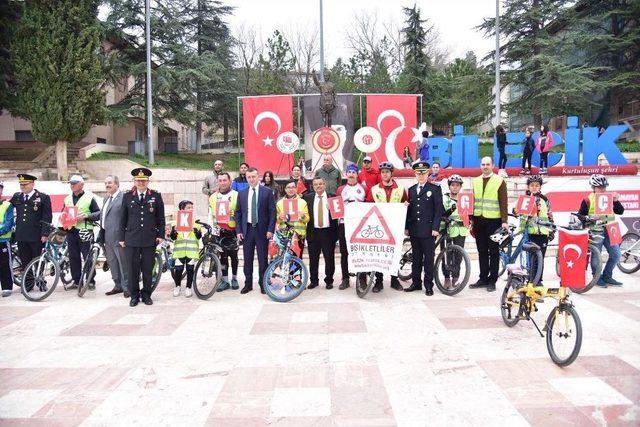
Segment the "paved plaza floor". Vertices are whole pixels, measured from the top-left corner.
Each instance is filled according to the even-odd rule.
[[[173,297],[170,276],[166,273],[154,297],[155,305],[130,308],[124,297],[103,295],[112,286],[108,273],[99,274],[97,288],[82,299],[60,287],[45,303],[29,303],[16,291],[12,297],[0,299],[0,425],[162,425],[277,426],[497,425],[638,425],[640,421],[640,272],[628,277],[616,271],[616,277],[626,282],[623,288],[594,289],[586,294],[572,297],[583,323],[584,333],[581,355],[570,367],[560,368],[551,363],[545,344],[529,321],[508,329],[502,322],[499,309],[500,292],[466,289],[456,297],[396,292],[386,285],[384,291],[359,300],[353,287],[347,290],[308,289],[292,303],[276,303],[255,291],[243,296],[229,289],[204,302],[196,298]],[[542,324],[552,305],[548,300],[534,317]],[[553,259],[548,259],[547,272],[552,270]],[[546,285],[555,283],[547,276]]]

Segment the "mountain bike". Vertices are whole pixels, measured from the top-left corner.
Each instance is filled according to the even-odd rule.
[[[585,288],[569,288],[574,292],[581,294],[590,290],[597,282],[601,275],[603,266],[601,252],[597,247],[604,238],[603,232],[597,232],[589,230],[589,238],[587,248],[587,255],[586,272],[587,276]],[[558,226],[554,224],[549,225],[552,229],[563,228],[569,230],[582,230],[592,225],[601,226],[607,223],[605,220],[595,220],[588,217],[573,213],[568,226]],[[559,257],[556,257],[556,274],[560,277],[559,261]]]
[[[276,230],[273,237],[273,241],[276,247],[277,252],[267,267],[263,280],[263,287],[267,295],[273,300],[277,302],[288,302],[298,297],[307,286],[309,275],[307,268],[299,257],[301,252],[297,242],[297,236],[294,226],[288,222],[284,222],[284,227]]]
[[[509,237],[500,244],[499,252],[500,260],[500,268],[498,272],[499,277],[505,273],[507,265],[517,263],[521,265],[530,275],[530,281],[537,285],[541,278],[544,262],[541,250],[539,246],[535,244],[532,250],[528,251],[523,250],[525,244],[530,243],[528,229],[530,225],[536,224],[537,218],[529,216],[524,216],[524,225],[520,231],[515,231],[521,227],[510,224],[508,228]],[[519,243],[514,248],[514,241],[517,236],[521,236]],[[519,215],[509,214],[510,217],[521,219]]]
[[[194,270],[193,290],[197,297],[204,300],[208,299],[217,292],[219,286],[222,280],[222,269],[219,257],[223,250],[219,241],[220,233],[220,229],[197,220],[196,223],[202,226],[205,230],[202,239],[203,246],[199,254],[199,258]]]
[[[15,286],[20,287],[22,282],[22,275],[24,266],[19,256],[18,246],[17,242],[11,242],[11,250],[12,272],[13,282]],[[66,240],[59,249],[60,260],[59,264],[60,268],[60,278],[64,285],[72,284],[72,278],[70,270],[70,264]]]
[[[31,301],[41,301],[45,299],[53,293],[61,276],[61,269],[60,264],[63,260],[63,245],[64,247],[67,231],[55,227],[50,224],[43,222],[45,229],[49,232],[48,239],[44,245],[41,255],[31,260],[27,265],[23,273],[21,283],[21,291],[25,298]],[[63,283],[64,287],[66,291],[66,284]]]
[[[569,294],[566,287],[552,288],[537,286],[529,280],[530,274],[520,266],[511,263],[507,268],[508,272],[508,279],[501,297],[500,307],[503,321],[509,327],[513,327],[521,320],[531,320],[541,337],[544,335],[531,315],[538,310],[538,303],[542,303],[546,297],[554,299],[558,302],[548,315],[543,331],[546,331],[546,343],[548,354],[555,364],[562,367],[570,365],[577,357],[580,351],[582,342],[582,326],[578,314],[569,298]],[[535,252],[532,242],[524,245],[523,249],[528,252]]]
[[[618,267],[623,273],[630,274],[634,273],[640,269],[640,235],[633,232],[628,232],[622,237],[622,241],[620,245],[621,255],[620,259],[617,264]]]
[[[360,233],[361,237],[366,238],[373,236],[374,237],[378,239],[381,239],[384,235],[384,234],[383,230],[378,227],[380,226],[376,226],[368,225],[368,226],[362,229]]]

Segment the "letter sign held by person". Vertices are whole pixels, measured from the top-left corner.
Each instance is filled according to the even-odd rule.
[[[521,215],[529,216],[533,216],[536,212],[536,207],[535,200],[534,196],[521,195],[518,200],[516,206],[516,214]]]
[[[594,208],[594,213],[597,215],[608,215],[613,214],[613,193],[600,193],[596,195],[596,199],[595,197],[596,205]]]
[[[230,220],[230,209],[228,200],[220,200],[216,202],[216,223],[227,224]]]
[[[179,210],[177,214],[176,231],[181,232],[188,232],[192,231],[193,227],[193,211],[183,210]]]
[[[474,206],[474,197],[472,192],[460,192],[458,196],[458,213],[462,216],[469,216],[473,212]]]
[[[605,225],[611,246],[621,245],[622,241],[622,237],[619,224],[616,220]]]
[[[65,206],[63,212],[60,217],[60,223],[64,229],[70,229],[76,223],[76,219],[78,212],[78,206]]]
[[[298,199],[294,198],[295,199],[284,199],[283,203],[284,213],[289,216],[289,221],[298,221],[299,219],[298,203]]]
[[[344,202],[341,196],[333,197],[327,200],[330,213],[332,218],[335,219],[344,218]]]

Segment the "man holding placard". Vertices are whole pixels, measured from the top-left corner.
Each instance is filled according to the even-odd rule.
[[[231,180],[230,175],[226,172],[221,172],[218,176],[218,190],[209,197],[209,203],[212,220],[212,225],[217,225],[220,230],[220,238],[226,237],[237,242],[235,215],[238,197],[238,192],[231,189]],[[219,255],[222,266],[222,281],[218,288],[218,291],[224,291],[230,287],[235,290],[239,289],[239,284],[237,279],[238,265],[238,248],[236,244],[231,247],[223,248],[223,252]],[[229,259],[231,262],[231,279],[229,276]]]
[[[276,223],[279,228],[283,228],[286,222],[292,224],[298,237],[298,244],[300,248],[300,259],[304,251],[306,234],[306,228],[310,217],[306,201],[298,194],[298,181],[294,179],[289,181],[285,185],[285,195],[276,204]]]
[[[583,199],[578,213],[596,220],[606,220],[608,224],[616,222],[615,215],[622,215],[625,209],[619,200],[619,196],[618,192],[610,193],[606,191],[609,184],[607,179],[604,175],[598,174],[592,174],[589,180],[592,191],[587,198]],[[605,238],[595,242],[599,250],[604,245],[608,253],[608,260],[596,285],[600,287],[607,287],[608,285],[619,286],[623,286],[622,282],[613,279],[612,274],[615,267],[621,255],[621,251],[619,245],[614,243],[612,237],[617,238],[617,236],[611,236],[606,231],[612,228],[594,224],[589,227],[592,232],[603,234]]]
[[[337,195],[342,201],[344,205],[353,202],[363,202],[366,197],[366,188],[358,182],[358,167],[354,164],[349,164],[346,169],[347,183],[337,189]],[[348,257],[348,252],[345,231],[344,218],[340,217],[338,225],[338,235],[340,246],[341,262],[342,280],[339,289],[344,290],[350,286],[349,280]],[[331,209],[332,204],[328,205]],[[342,216],[345,214],[342,211]]]

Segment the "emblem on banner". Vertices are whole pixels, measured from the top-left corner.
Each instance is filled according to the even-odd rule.
[[[276,144],[277,148],[281,153],[286,154],[292,154],[298,150],[300,143],[299,137],[295,133],[287,131],[279,134],[276,140]]]
[[[340,138],[337,132],[333,129],[329,127],[324,127],[316,130],[312,135],[312,144],[315,150],[322,154],[330,154],[338,150],[340,143]]]
[[[364,153],[369,154],[375,152],[380,146],[382,142],[382,137],[379,131],[374,128],[369,126],[365,126],[357,130],[354,135],[354,144],[357,149]]]

